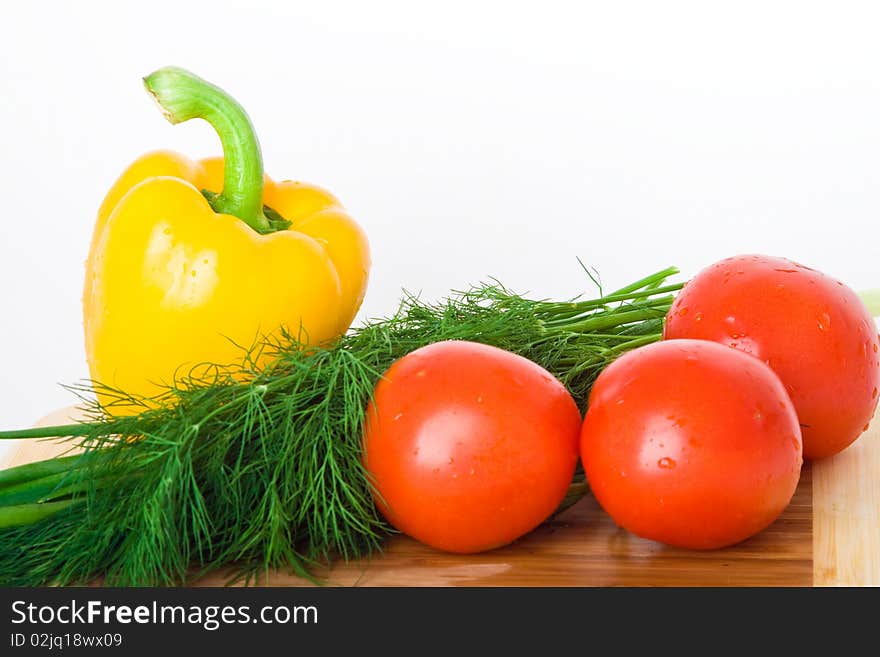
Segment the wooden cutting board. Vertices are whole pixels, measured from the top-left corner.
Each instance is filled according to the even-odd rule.
[[[712,551],[692,551],[673,548],[638,538],[616,527],[590,495],[512,545],[476,556],[440,553],[401,535],[390,538],[383,552],[363,560],[339,564],[316,575],[325,582],[347,586],[825,586],[880,586],[880,422],[876,424],[853,445],[837,456],[804,467],[798,488],[789,507],[775,523],[758,535],[734,547]],[[19,441],[2,467],[53,457],[63,449],[54,441]],[[276,572],[256,583],[268,586],[305,586],[313,583],[288,573]],[[75,409],[65,409],[43,418],[41,425],[65,423],[77,418]],[[217,586],[225,584],[229,574],[220,573],[198,581],[197,586]]]

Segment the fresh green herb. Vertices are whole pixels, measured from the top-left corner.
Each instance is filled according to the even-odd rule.
[[[257,367],[257,351],[251,350],[238,370],[208,364],[196,368],[157,399],[137,399],[96,384],[78,388],[88,411],[88,419],[78,424],[0,433],[0,438],[72,436],[70,446],[84,448],[84,452],[0,472],[0,585],[81,584],[102,576],[111,585],[171,585],[186,582],[212,570],[231,567],[245,578],[276,567],[307,575],[334,558],[350,559],[378,550],[390,529],[375,508],[361,460],[361,434],[366,404],[379,377],[396,359],[421,346],[443,340],[467,339],[504,348],[535,361],[561,379],[584,409],[592,381],[609,362],[626,351],[660,339],[663,318],[681,285],[664,282],[678,270],[669,268],[599,299],[558,302],[528,300],[496,284],[481,285],[433,306],[407,295],[395,315],[352,330],[331,347],[303,349],[293,337],[261,343],[257,349],[272,351],[268,366]],[[116,401],[101,406],[85,398],[96,386]],[[144,407],[138,415],[120,416],[112,413],[116,403]],[[568,504],[585,492],[582,480],[574,482]]]

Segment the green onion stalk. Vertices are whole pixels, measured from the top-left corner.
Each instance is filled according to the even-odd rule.
[[[376,382],[395,360],[422,346],[444,340],[469,340],[497,346],[531,359],[561,380],[584,410],[593,380],[606,365],[627,351],[661,339],[663,319],[682,284],[666,282],[678,270],[668,268],[599,298],[563,301],[529,300],[495,283],[479,285],[432,305],[406,294],[396,314],[352,329],[330,346],[303,348],[292,335],[261,339],[234,368],[202,364],[152,398],[136,397],[93,381],[70,387],[80,397],[85,419],[73,424],[0,432],[0,439],[51,438],[63,440],[71,450],[63,456],[0,471],[0,584],[25,586],[80,584],[99,580],[111,585],[179,585],[219,569],[247,580],[270,569],[281,569],[308,577],[337,559],[350,559],[373,553],[393,531],[375,507],[362,460],[362,422]],[[571,504],[587,490],[579,472],[563,505]],[[143,409],[136,415],[113,414],[116,405]],[[102,404],[93,400],[92,393],[101,392]]]

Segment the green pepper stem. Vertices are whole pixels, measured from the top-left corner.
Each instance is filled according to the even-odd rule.
[[[144,85],[157,103],[168,121],[174,125],[198,117],[210,123],[220,138],[224,155],[224,179],[222,192],[210,202],[215,212],[236,216],[260,233],[270,232],[271,227],[263,212],[263,167],[260,147],[249,117],[239,103],[218,87],[181,68],[165,66],[144,78]]]

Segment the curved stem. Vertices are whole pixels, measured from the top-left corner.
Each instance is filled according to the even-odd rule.
[[[234,215],[259,232],[267,232],[272,229],[262,210],[263,182],[263,167],[260,147],[250,120],[243,108],[223,90],[187,71],[176,67],[166,67],[156,71],[144,78],[145,87],[157,102],[169,122],[175,124],[195,118],[202,118],[212,125],[221,140],[224,156],[224,180],[222,192],[210,202],[215,212]]]

